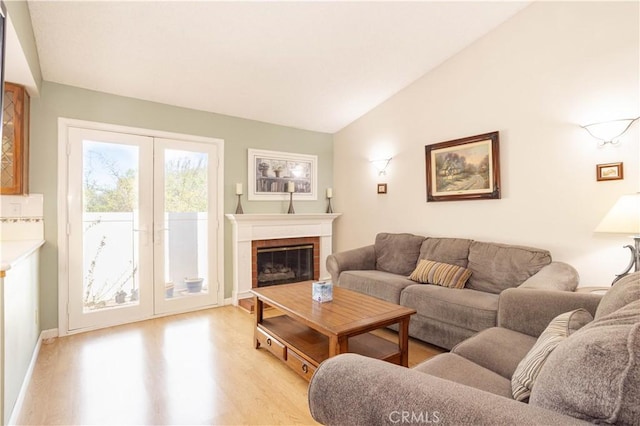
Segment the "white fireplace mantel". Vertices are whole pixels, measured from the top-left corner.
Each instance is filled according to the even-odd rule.
[[[328,279],[329,275],[326,269],[326,258],[332,253],[332,223],[341,213],[332,213],[330,214],[229,214],[225,215],[232,225],[233,288],[232,296],[234,305],[238,304],[239,299],[253,297],[250,292],[252,279],[251,274],[251,242],[255,240],[308,237],[320,237],[320,279]]]

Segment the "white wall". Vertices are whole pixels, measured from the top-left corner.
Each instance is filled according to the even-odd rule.
[[[621,235],[593,234],[593,230],[620,195],[639,191],[639,125],[637,121],[616,147],[598,148],[595,141],[578,125],[610,119],[640,116],[640,86],[639,3],[633,2],[537,2],[334,136],[334,178],[335,210],[345,213],[336,223],[336,250],[343,250],[372,243],[377,232],[410,232],[423,235],[460,237],[541,247],[550,250],[554,260],[567,261],[579,270],[582,285],[606,285],[626,266],[629,253],[621,248],[632,241]],[[500,130],[502,200],[426,202],[424,145]],[[625,180],[596,182],[596,164],[623,161]],[[378,177],[369,160],[393,155],[386,176]],[[376,195],[377,182],[388,182],[388,195]]]

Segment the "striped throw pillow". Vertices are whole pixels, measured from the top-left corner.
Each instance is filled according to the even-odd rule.
[[[539,337],[534,345],[523,359],[519,363],[511,379],[512,395],[515,400],[522,401],[528,401],[537,377],[548,357],[559,344],[566,339],[574,332],[593,320],[592,315],[587,311],[583,309],[578,309],[560,315],[553,319]]]
[[[412,280],[421,283],[433,284],[447,287],[459,289],[463,288],[471,275],[471,270],[454,265],[421,259],[416,268],[408,278]]]

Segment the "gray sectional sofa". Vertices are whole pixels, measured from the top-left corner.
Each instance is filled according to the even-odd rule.
[[[539,290],[507,289],[502,293],[498,314],[498,326],[483,331],[455,346],[451,352],[438,355],[411,369],[354,354],[346,354],[331,358],[321,364],[310,381],[308,398],[312,416],[320,423],[330,425],[440,424],[445,425],[565,425],[589,422],[601,424],[640,425],[640,273],[634,273],[620,280],[603,296],[591,294]],[[540,334],[552,328],[548,325],[560,315],[585,309],[593,320],[560,340],[544,361],[532,386],[528,403],[513,400],[512,380],[522,359],[535,349]]]
[[[334,284],[414,309],[418,312],[410,320],[409,335],[444,348],[449,349],[478,332],[496,325],[500,294],[506,289],[515,287],[567,291],[572,291],[577,287],[579,278],[576,270],[566,263],[553,262],[548,251],[534,248],[485,242],[456,238],[433,238],[404,233],[400,234],[379,233],[373,245],[333,254],[327,258],[327,267]],[[459,289],[417,283],[408,278],[421,259],[455,265],[472,271],[465,288]]]

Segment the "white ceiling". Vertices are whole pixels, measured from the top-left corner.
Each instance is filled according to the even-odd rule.
[[[331,2],[95,1],[28,1],[44,80],[135,98],[311,130],[334,133],[369,111],[527,6],[529,2],[444,1],[438,2]]]

